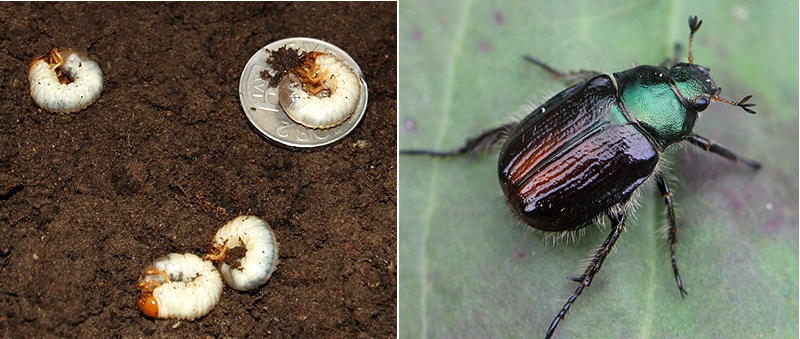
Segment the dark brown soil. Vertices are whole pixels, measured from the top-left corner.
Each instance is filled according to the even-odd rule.
[[[363,338],[396,336],[396,3],[1,3],[0,6],[0,225],[0,337],[28,337],[32,338],[233,337]],[[278,148],[260,138],[250,127],[238,100],[238,81],[245,64],[256,51],[272,41],[295,36],[313,37],[338,45],[358,62],[369,85],[369,106],[363,122],[352,134],[327,149],[311,152],[295,152]],[[255,214],[271,224],[281,245],[279,268],[265,286],[246,294],[225,287],[221,301],[210,314],[196,321],[154,320],[143,316],[136,306],[138,272],[156,258],[172,252],[204,254],[217,227],[240,214]],[[101,98],[86,110],[73,114],[51,114],[39,108],[30,97],[27,76],[27,63],[56,45],[83,51],[99,63],[106,77]]]

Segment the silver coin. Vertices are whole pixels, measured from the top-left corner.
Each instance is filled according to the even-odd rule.
[[[306,149],[328,145],[341,139],[351,132],[362,119],[366,110],[368,93],[363,74],[357,64],[349,55],[339,48],[329,43],[317,39],[298,37],[280,40],[267,45],[252,56],[243,71],[239,86],[239,94],[242,107],[251,124],[267,139],[292,148]],[[329,129],[310,129],[296,123],[289,118],[280,106],[276,87],[269,87],[268,81],[261,77],[262,71],[273,71],[272,67],[266,62],[270,52],[278,49],[284,46],[298,50],[302,53],[314,51],[332,54],[346,64],[358,75],[361,82],[361,91],[360,100],[356,109],[349,119],[340,125]]]

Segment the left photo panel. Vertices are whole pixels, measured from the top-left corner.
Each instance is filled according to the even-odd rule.
[[[0,13],[2,76],[0,115],[0,321],[1,337],[229,337],[377,338],[397,337],[397,2],[220,3],[2,3]]]

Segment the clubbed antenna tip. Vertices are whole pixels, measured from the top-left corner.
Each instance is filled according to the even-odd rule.
[[[756,105],[753,103],[747,103],[754,95],[748,95],[746,96],[738,102],[734,102],[730,100],[721,97],[717,94],[713,95],[712,99],[726,103],[730,105],[737,106],[741,108],[745,111],[750,114],[756,114],[756,112],[749,108]]]
[[[692,65],[694,60],[692,52],[692,45],[694,34],[698,31],[702,24],[702,20],[698,20],[697,16],[690,16],[688,21],[690,29],[689,47],[688,62]]]

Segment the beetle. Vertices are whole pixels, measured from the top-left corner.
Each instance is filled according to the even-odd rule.
[[[688,62],[671,61],[658,66],[640,66],[617,73],[607,74],[591,71],[561,72],[530,56],[524,58],[560,79],[576,78],[581,81],[550,98],[521,121],[484,131],[481,135],[467,140],[464,146],[452,151],[401,150],[400,154],[446,157],[467,154],[471,157],[505,139],[499,155],[498,170],[499,180],[506,199],[515,213],[527,224],[537,230],[564,234],[600,222],[605,215],[612,223],[611,232],[593,256],[580,277],[569,279],[579,283],[549,327],[545,338],[550,338],[576,300],[591,283],[625,228],[628,212],[633,209],[634,193],[646,180],[654,180],[666,206],[667,233],[672,269],[681,298],[687,294],[680,276],[676,257],[677,233],[672,197],[666,177],[659,167],[660,154],[678,143],[688,143],[757,170],[761,167],[760,163],[740,157],[727,149],[693,132],[698,113],[704,111],[713,100],[742,108],[746,113],[755,114],[749,95],[737,102],[724,99],[706,67],[694,64],[691,41],[703,22],[692,15],[688,21],[690,27]]]

